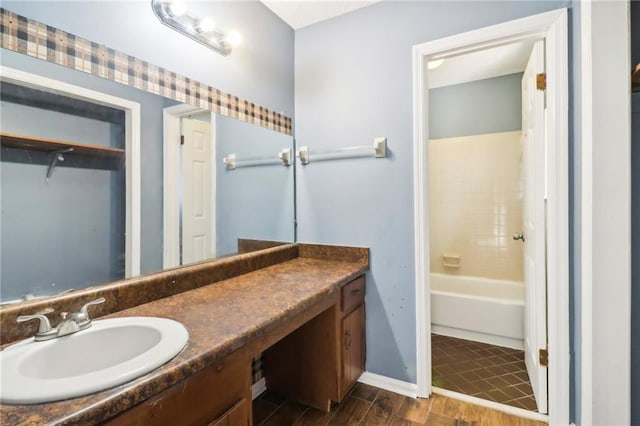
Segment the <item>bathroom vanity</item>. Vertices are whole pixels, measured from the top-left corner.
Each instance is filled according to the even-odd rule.
[[[252,358],[264,352],[263,368],[267,388],[323,410],[330,410],[331,401],[340,402],[364,370],[365,349],[364,314],[365,272],[368,268],[368,249],[297,244],[282,246],[189,266],[124,281],[14,308],[5,308],[0,313],[3,336],[23,337],[25,324],[13,324],[16,316],[48,306],[62,311],[97,296],[106,297],[107,303],[96,307],[97,314],[106,317],[154,316],[173,319],[183,324],[189,332],[189,342],[183,351],[165,365],[128,383],[100,392],[64,401],[34,405],[0,405],[0,423],[5,425],[22,424],[171,424],[252,425]]]

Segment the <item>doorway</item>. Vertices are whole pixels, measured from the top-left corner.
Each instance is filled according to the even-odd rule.
[[[429,141],[432,132],[430,82],[437,75],[435,64],[452,63],[466,55],[477,57],[471,67],[456,67],[457,71],[444,73],[450,77],[457,73],[459,79],[467,71],[491,73],[504,72],[509,66],[494,60],[478,59],[492,51],[507,49],[511,46],[527,46],[526,64],[511,72],[525,72],[522,135],[524,157],[530,156],[535,161],[522,161],[536,166],[524,167],[523,184],[534,203],[524,201],[521,230],[512,233],[522,242],[522,276],[537,285],[524,285],[525,295],[522,344],[527,354],[527,368],[540,412],[546,412],[547,390],[549,419],[551,423],[568,423],[569,354],[568,345],[568,240],[567,106],[567,85],[566,10],[558,10],[414,46],[414,64],[415,134],[414,143],[415,165],[414,185],[415,189],[416,267],[418,396],[427,397],[433,391],[446,394],[434,383],[432,389],[432,359],[436,355],[431,339],[434,316],[442,310],[434,305],[434,289],[438,284],[431,274],[434,264],[440,263],[451,269],[459,268],[466,260],[458,254],[432,244],[431,236],[440,232],[440,228],[430,224],[431,217],[437,215],[436,205],[431,203]],[[453,317],[451,328],[456,329],[461,319],[472,319],[469,308],[459,307],[457,312],[449,308],[443,310]],[[535,90],[537,74],[546,75],[549,85],[539,93]],[[487,245],[506,243],[507,229],[501,229]],[[540,365],[542,358],[547,353],[549,357],[548,367]],[[489,306],[488,318],[494,317],[497,310]],[[505,411],[522,409],[495,404]],[[497,321],[500,325],[511,321]]]
[[[164,125],[164,236],[163,267],[168,268],[195,262],[214,257],[216,252],[215,225],[216,221],[215,208],[215,113],[188,105],[177,105],[165,109],[163,113]]]
[[[536,88],[536,75],[544,75],[543,40],[526,40],[455,56],[428,64],[430,109],[429,168],[431,315],[433,384],[439,388],[544,414],[547,408],[546,369],[539,365],[538,348],[546,348],[546,308],[544,240],[545,180],[544,87]]]

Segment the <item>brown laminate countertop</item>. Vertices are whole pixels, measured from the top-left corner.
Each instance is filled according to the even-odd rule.
[[[0,425],[51,424],[97,424],[136,405],[243,346],[337,291],[343,285],[365,272],[369,264],[365,261],[344,261],[304,257],[299,257],[206,286],[124,310],[107,317],[140,316],[154,316],[174,319],[182,323],[189,331],[189,341],[185,349],[165,365],[137,379],[120,386],[86,396],[59,402],[34,405],[0,405]]]

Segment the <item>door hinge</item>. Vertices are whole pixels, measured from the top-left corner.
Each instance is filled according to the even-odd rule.
[[[184,135],[181,135],[180,138],[180,145],[184,145],[184,141],[185,141]]]
[[[547,84],[546,73],[540,73],[536,75],[536,88],[539,90],[546,90]]]
[[[539,350],[539,361],[541,366],[548,367],[548,349],[544,348]]]

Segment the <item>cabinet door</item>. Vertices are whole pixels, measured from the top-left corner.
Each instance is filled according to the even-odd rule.
[[[109,420],[103,423],[110,426],[136,426],[159,425],[200,426],[209,424],[211,420],[230,413],[240,402],[244,401],[244,411],[248,412],[250,404],[251,386],[250,382],[251,374],[251,366],[249,360],[242,354],[236,352],[215,363],[208,366],[199,372],[173,386],[166,389],[153,397]],[[244,423],[235,423],[233,425],[248,424]]]
[[[209,426],[249,426],[248,404],[246,398],[243,398],[238,402],[224,414],[219,418],[210,423]]]
[[[365,322],[365,316],[364,305],[361,305],[342,320],[342,349],[343,353],[342,374],[342,395],[346,395],[348,391],[356,382],[364,370],[365,358],[365,336],[364,332]]]

